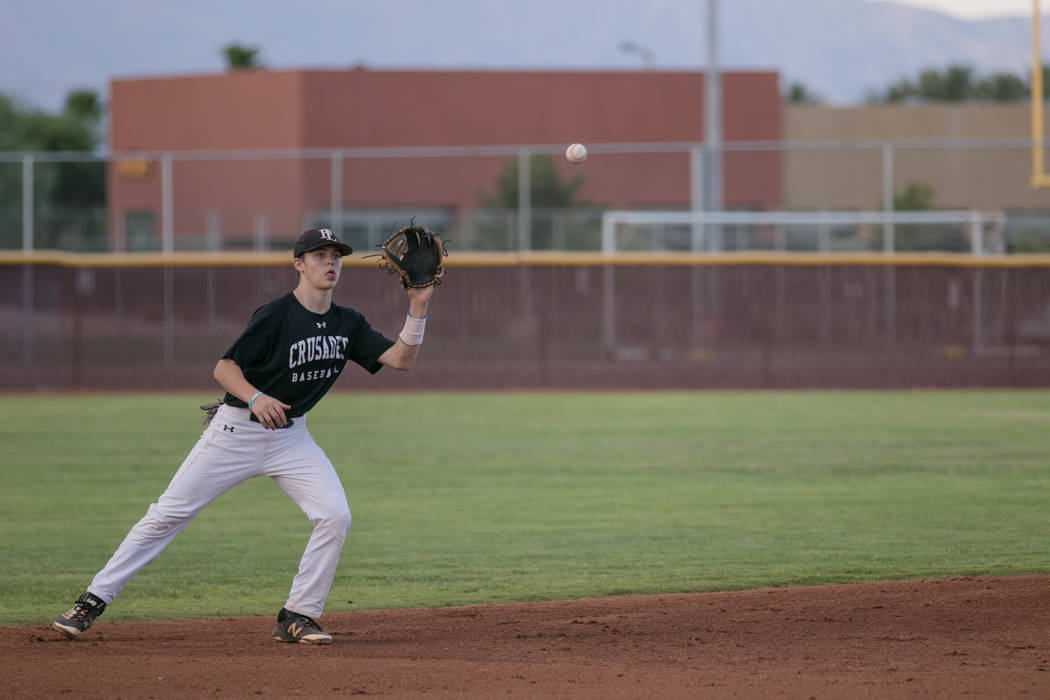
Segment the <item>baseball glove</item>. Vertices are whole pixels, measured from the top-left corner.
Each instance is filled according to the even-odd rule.
[[[212,402],[199,406],[204,413],[202,417],[202,423],[204,426],[208,426],[216,413],[218,408],[223,404],[223,398],[220,398]]]
[[[447,256],[447,250],[439,235],[415,224],[413,219],[410,224],[400,229],[379,246],[381,252],[368,257],[380,257],[379,265],[393,275],[397,275],[402,285],[406,289],[439,285],[444,274],[443,258]]]

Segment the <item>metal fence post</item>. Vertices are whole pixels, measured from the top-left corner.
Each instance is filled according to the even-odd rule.
[[[615,272],[612,264],[610,260],[603,265],[602,291],[602,312],[601,343],[604,356],[608,359],[613,359],[615,355],[616,321],[615,310]]]
[[[524,148],[519,150],[518,157],[518,215],[517,219],[518,237],[518,249],[523,251],[531,250],[531,166],[529,149]]]
[[[126,216],[113,215],[112,219],[114,235],[113,238],[113,251],[118,252],[126,252],[128,247],[127,238],[127,225]]]
[[[268,242],[268,216],[263,213],[258,213],[254,216],[253,227],[253,248],[255,252],[260,253],[266,250]]]
[[[610,256],[614,254],[616,249],[615,232],[615,224],[613,219],[605,212],[601,218],[601,250],[603,255]]]
[[[705,210],[704,193],[704,148],[694,147],[690,151],[690,186],[691,211],[697,212]],[[704,225],[694,220],[691,225],[691,251],[695,253],[701,251],[704,241]]]
[[[165,264],[162,277],[163,291],[163,330],[162,334],[163,354],[163,362],[164,368],[169,370],[175,365],[175,306],[174,273],[171,264]]]
[[[333,151],[330,157],[330,216],[330,226],[337,236],[342,237],[342,220],[343,168],[343,158],[341,152]]]
[[[705,210],[719,213],[723,208],[723,159],[722,155],[723,127],[722,80],[718,57],[718,0],[708,0],[706,19],[706,70],[703,80],[703,120],[705,155],[705,176],[703,184],[705,193]],[[712,250],[720,252],[724,249],[723,229],[720,223],[710,227],[709,238]]]
[[[519,251],[526,252],[532,249],[531,232],[531,155],[529,149],[520,149],[518,157],[519,194],[518,201],[518,235]],[[520,292],[522,314],[527,320],[531,320],[532,312],[532,294],[530,269],[527,264],[523,263],[519,266]]]
[[[34,198],[33,183],[34,159],[32,154],[24,154],[22,161],[22,234],[23,251],[28,254],[34,249],[34,219],[33,202]]]
[[[819,252],[824,253],[830,252],[831,246],[831,237],[829,225],[826,221],[820,221],[817,226],[817,248]]]
[[[971,244],[971,254],[976,257],[981,257],[984,253],[983,247],[982,220],[979,212],[972,210],[969,214],[969,224]]]
[[[34,266],[28,262],[22,268],[22,352],[22,363],[24,368],[28,370],[35,366],[34,353],[34,325],[35,321],[34,306]]]
[[[892,145],[885,142],[881,146],[882,158],[882,191],[883,211],[887,214],[892,214],[894,210],[894,180],[893,176],[894,160]],[[883,224],[883,249],[885,254],[893,254],[895,247],[895,237],[894,224],[891,218],[887,217]]]
[[[971,351],[975,357],[980,357],[984,346],[983,317],[983,283],[984,271],[982,266],[975,266],[974,271],[974,276],[972,292],[972,328]]]
[[[22,270],[22,346],[22,365],[27,370],[32,369],[34,364],[33,342],[34,338],[33,328],[34,320],[33,309],[34,305],[33,292],[34,287],[33,274],[33,266],[27,262]],[[22,236],[23,252],[27,255],[32,252],[34,244],[33,194],[33,155],[25,154],[22,161],[22,177],[23,181],[22,194]]]
[[[206,239],[205,248],[209,251],[218,251],[222,249],[221,218],[220,212],[213,210],[206,212]]]
[[[161,161],[162,169],[162,252],[169,255],[174,252],[173,210],[172,163],[171,153],[163,155]]]

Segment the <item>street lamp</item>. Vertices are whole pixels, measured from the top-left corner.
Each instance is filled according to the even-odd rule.
[[[620,50],[625,53],[635,55],[641,58],[646,69],[651,69],[655,58],[655,54],[652,50],[629,41],[622,41],[619,45]]]

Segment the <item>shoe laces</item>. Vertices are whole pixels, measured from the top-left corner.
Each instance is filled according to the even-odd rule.
[[[304,628],[311,627],[318,631],[322,631],[320,625],[312,618],[308,616],[296,613],[295,615],[299,618],[299,621],[303,624]]]
[[[90,613],[94,613],[95,609],[87,603],[77,602],[71,610],[66,615],[68,619],[75,620],[81,620],[86,618]]]

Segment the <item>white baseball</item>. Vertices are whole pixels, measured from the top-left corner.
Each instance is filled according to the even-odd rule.
[[[588,154],[585,146],[580,143],[573,143],[567,147],[565,154],[567,160],[572,163],[577,164],[582,162],[586,159]]]

